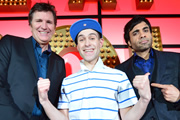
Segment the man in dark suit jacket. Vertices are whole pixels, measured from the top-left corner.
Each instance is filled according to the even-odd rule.
[[[0,42],[0,115],[0,120],[30,120],[28,119],[37,120],[44,120],[48,119],[42,107],[39,102],[37,88],[37,83],[38,79],[49,79],[51,83],[50,90],[48,93],[50,101],[56,108],[60,93],[60,89],[62,81],[65,76],[65,67],[64,60],[58,55],[51,51],[49,43],[50,40],[55,31],[57,21],[56,17],[56,13],[53,6],[48,3],[36,3],[31,9],[29,16],[29,23],[32,33],[32,37],[26,39],[18,37],[8,35],[4,36]]]
[[[152,45],[152,34],[151,26],[149,22],[146,18],[139,16],[135,16],[134,18],[129,21],[126,25],[124,29],[124,37],[126,42],[134,51],[135,52],[133,56],[123,63],[114,67],[125,72],[127,75],[132,84],[133,84],[133,79],[138,77],[139,75],[143,75],[148,72],[150,73],[149,79],[151,84],[151,90],[152,96],[151,100],[143,117],[142,116],[142,120],[180,120],[180,113],[179,109],[180,103],[180,90],[179,92],[180,86],[180,56],[178,53],[166,52],[162,52],[155,50],[151,47]],[[139,98],[139,94],[136,88],[134,87],[135,92],[138,98]]]

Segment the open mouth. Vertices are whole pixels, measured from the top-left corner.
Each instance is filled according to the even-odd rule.
[[[84,52],[88,54],[89,53],[91,53],[95,50],[93,49],[87,49],[83,50]]]
[[[38,32],[42,35],[46,35],[50,32],[43,31],[40,31]]]

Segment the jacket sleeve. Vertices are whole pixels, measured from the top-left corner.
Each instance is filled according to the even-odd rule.
[[[12,46],[11,40],[11,36],[7,35],[0,40],[0,114],[1,112],[0,119],[3,120],[8,120],[12,119],[15,120],[25,120],[27,119],[25,115],[23,113],[17,106],[14,102],[11,93],[11,89],[10,91],[11,86],[8,82],[7,77],[8,79],[8,68],[10,63],[11,55],[11,44]]]
[[[178,54],[179,56],[179,61],[178,65],[179,63],[178,68],[179,68],[178,71],[178,88],[180,92],[180,54]],[[174,104],[177,110],[180,111],[180,100]]]

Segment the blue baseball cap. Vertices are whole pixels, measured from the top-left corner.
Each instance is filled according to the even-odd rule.
[[[92,29],[100,33],[100,37],[102,38],[102,30],[101,26],[96,20],[88,18],[84,19],[78,21],[71,25],[70,29],[70,33],[71,37],[73,40],[74,42],[76,39],[76,37],[79,33],[80,32],[83,30],[88,29]]]

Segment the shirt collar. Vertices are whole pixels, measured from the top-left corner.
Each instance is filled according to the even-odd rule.
[[[104,68],[104,65],[102,59],[99,57],[97,62],[94,67],[92,71],[96,71],[96,70]],[[84,60],[81,60],[80,63],[81,70],[85,71],[89,71],[89,70],[84,64]]]
[[[39,53],[39,51],[40,50],[41,51],[42,51],[42,49],[39,44],[40,43],[36,43],[38,42],[32,37],[33,48],[36,49],[39,49],[39,50],[38,50]],[[48,50],[44,51],[44,53],[47,53],[45,54],[50,55],[52,51],[50,45],[48,43]]]
[[[150,50],[150,54],[149,58],[153,58],[154,54],[153,49],[152,51],[152,47]],[[135,60],[139,58],[144,59],[142,58],[135,53],[134,54],[134,58]]]

